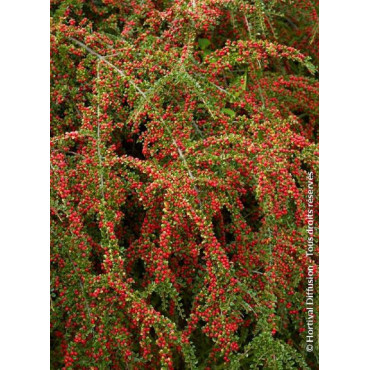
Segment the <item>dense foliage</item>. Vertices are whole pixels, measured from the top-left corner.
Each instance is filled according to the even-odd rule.
[[[318,59],[318,13],[316,0],[142,0],[51,0],[51,368],[60,369],[318,369],[318,347],[311,353],[305,352],[306,328],[305,298],[307,266],[313,265],[315,284],[318,278],[317,232],[315,227],[315,253],[307,257],[307,173],[314,174],[314,217],[318,226],[318,87],[316,66]],[[315,313],[319,299],[315,293]]]

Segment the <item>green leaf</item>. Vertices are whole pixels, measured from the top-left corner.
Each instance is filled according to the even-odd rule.
[[[203,50],[204,50],[210,45],[210,41],[208,39],[204,39],[202,38],[198,40],[199,47]]]
[[[228,115],[233,118],[234,116],[235,118],[236,113],[232,110],[228,108],[224,108],[223,107],[222,112]]]
[[[306,67],[311,74],[313,75],[317,72],[317,68],[310,62],[306,62]]]

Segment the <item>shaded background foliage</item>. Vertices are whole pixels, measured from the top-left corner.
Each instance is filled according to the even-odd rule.
[[[318,342],[312,354],[305,351],[306,331],[305,293],[307,267],[312,264],[317,282],[318,249],[316,243],[314,257],[307,257],[307,173],[313,171],[315,192],[314,215],[318,227],[318,72],[318,5],[315,1],[211,0],[198,1],[51,0],[51,367],[57,369],[167,369],[289,369],[318,368]],[[315,334],[319,330],[315,314]],[[319,239],[315,228],[315,243]]]

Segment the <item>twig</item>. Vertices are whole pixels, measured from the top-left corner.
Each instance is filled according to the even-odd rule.
[[[95,56],[100,60],[107,64],[123,77],[127,77],[127,75],[103,56],[97,53],[86,45],[81,42],[78,40],[72,37],[68,38],[83,48],[91,54]],[[128,80],[129,83],[144,97],[145,97],[145,95],[143,91],[132,80]]]

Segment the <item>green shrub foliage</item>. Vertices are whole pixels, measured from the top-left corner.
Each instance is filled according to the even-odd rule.
[[[314,295],[314,352],[306,352],[307,318],[306,306],[307,268],[312,265],[315,290],[317,286],[318,166],[318,25],[317,2],[309,0],[142,0],[51,0],[51,367],[55,369],[318,369],[317,290]],[[314,253],[307,254],[308,174],[313,177]]]

